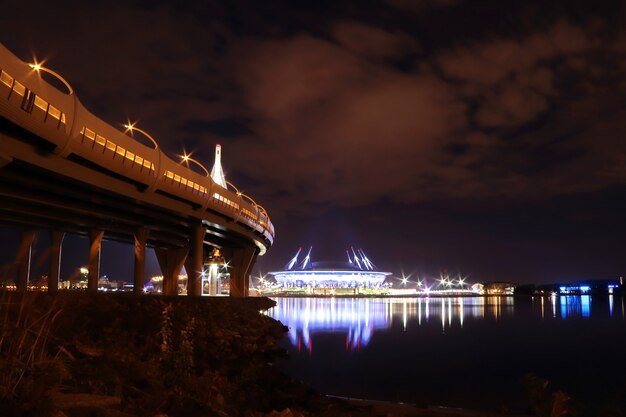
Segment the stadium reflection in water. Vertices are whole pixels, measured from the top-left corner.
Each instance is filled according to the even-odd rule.
[[[414,321],[420,326],[439,322],[443,332],[453,326],[463,327],[465,321],[489,319],[498,321],[515,315],[515,297],[490,296],[490,297],[408,298],[335,298],[279,297],[275,299],[277,305],[267,313],[289,327],[289,340],[299,351],[305,349],[312,353],[314,348],[312,335],[324,333],[345,334],[345,351],[359,350],[369,344],[375,332],[390,328],[395,325],[400,326],[403,331],[407,331],[407,324]],[[590,318],[592,300],[590,295],[574,296],[553,296],[532,297],[531,307],[534,315],[539,316],[543,319]],[[610,317],[614,315],[614,302],[612,294],[608,300]],[[624,316],[624,306],[619,305],[620,314]]]

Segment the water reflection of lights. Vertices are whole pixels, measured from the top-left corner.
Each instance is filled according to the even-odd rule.
[[[570,316],[581,316],[584,318],[589,318],[590,314],[590,309],[591,297],[588,295],[583,295],[579,296],[560,296],[559,299],[561,314],[561,318],[564,319]]]
[[[580,317],[585,318],[589,318],[591,309],[592,297],[589,295],[571,295],[557,296],[556,294],[552,294],[548,297],[541,296],[540,299],[541,319],[545,319],[546,315],[546,309],[550,308],[552,313],[552,318],[557,319],[557,311],[559,311],[561,319]],[[613,312],[613,302],[611,298],[613,296],[609,296],[609,316],[612,316]]]
[[[408,332],[422,326],[439,326],[443,332],[455,327],[462,328],[467,325],[469,319],[480,320],[485,319],[502,320],[514,317],[515,298],[498,296],[473,297],[424,298],[420,297],[392,298],[276,298],[277,306],[266,313],[289,327],[289,338],[292,344],[298,348],[313,351],[313,338],[315,334],[332,333],[345,335],[345,349],[349,351],[358,350],[367,346],[371,342],[375,331],[382,331],[394,325],[401,326],[404,331]],[[538,318],[557,320],[582,318],[589,319],[591,312],[592,297],[588,295],[576,295],[558,296],[553,294],[532,299],[531,305]],[[619,315],[624,319],[625,312],[624,297],[616,302],[611,294],[608,300],[608,316]]]
[[[466,297],[444,298],[293,298],[276,298],[277,306],[267,313],[289,327],[289,338],[292,344],[300,350],[303,346],[312,353],[313,347],[312,338],[314,334],[329,333],[342,333],[346,335],[345,345],[347,350],[357,350],[368,345],[374,335],[374,331],[389,328],[396,321],[406,332],[410,327],[410,323],[416,319],[418,326],[431,322],[440,321],[443,331],[456,325],[462,328],[467,318],[483,318],[487,315],[491,315],[496,319],[502,315],[503,311],[512,313],[513,301],[510,297]]]
[[[292,344],[300,349],[304,345],[312,353],[313,346],[311,337],[315,333],[336,333],[341,332],[346,334],[346,350],[353,350],[365,346],[369,343],[375,329],[389,327],[388,315],[384,303],[379,303],[372,299],[346,299],[334,298],[278,298],[276,307],[271,310],[268,314],[289,327],[289,337]]]

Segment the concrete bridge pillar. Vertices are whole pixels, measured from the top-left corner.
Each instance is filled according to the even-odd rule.
[[[16,285],[18,290],[22,291],[26,291],[28,286],[30,271],[32,251],[32,244],[36,236],[36,232],[32,230],[24,230],[21,235],[21,241],[16,258],[16,262],[18,265],[18,280]]]
[[[65,236],[65,232],[57,231],[50,231],[50,238],[51,242],[50,251],[50,263],[48,277],[48,292],[53,293],[58,292],[60,273],[60,269],[62,248],[62,244]]]
[[[148,232],[147,228],[143,227],[135,230],[134,235],[135,248],[134,265],[134,283],[133,292],[137,295],[143,294],[143,291],[145,283],[145,255]]]
[[[88,271],[88,286],[87,288],[88,292],[93,293],[97,292],[98,284],[100,273],[101,244],[104,234],[104,230],[92,230],[89,232],[90,244]]]
[[[203,254],[203,243],[205,232],[205,228],[200,224],[199,224],[192,226],[192,238],[190,244],[190,252],[185,263],[188,278],[187,285],[187,296],[202,296],[202,274],[204,257]]]
[[[230,297],[245,297],[249,296],[249,278],[250,272],[258,254],[258,249],[255,247],[247,247],[245,248],[223,248],[222,251],[225,259],[229,261],[230,283]]]
[[[187,257],[188,252],[188,248],[177,248],[173,249],[155,248],[155,253],[163,275],[163,295],[178,295],[178,277]]]

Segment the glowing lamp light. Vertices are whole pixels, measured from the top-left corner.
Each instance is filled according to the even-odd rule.
[[[136,131],[142,134],[151,141],[154,146],[154,150],[159,148],[159,146],[155,139],[149,134],[143,130],[135,126],[135,123],[132,123],[132,125],[129,121],[127,124],[124,124],[125,129],[126,127],[126,132],[131,132],[131,136],[135,130]]]
[[[219,270],[221,266],[225,265],[225,261],[223,257],[219,248],[214,248],[210,256],[205,264],[208,265],[208,277],[210,290],[209,291],[209,295],[219,295],[219,286],[218,281]]]
[[[207,263],[212,266],[217,266],[224,265],[225,261],[221,254],[221,252],[219,248],[214,248],[211,255],[208,260]]]
[[[210,174],[207,168],[198,161],[192,158],[191,159],[191,154],[184,153],[181,157],[182,161],[183,162],[187,163],[192,162],[198,166],[204,171],[205,175],[205,176],[209,177],[211,175]]]
[[[54,71],[43,66],[35,60],[36,61],[28,66],[38,73],[42,72],[42,71],[50,74],[56,78],[63,83],[68,90],[68,95],[74,95],[74,90],[70,85],[61,75]]]

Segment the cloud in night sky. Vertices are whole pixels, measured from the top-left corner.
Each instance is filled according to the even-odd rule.
[[[623,39],[605,39],[601,24],[576,25],[561,18],[542,30],[529,30],[514,37],[493,35],[422,55],[418,38],[404,30],[344,19],[333,22],[322,34],[297,33],[284,37],[237,36],[219,22],[202,26],[191,14],[177,13],[164,5],[150,9],[95,6],[95,13],[100,19],[84,19],[85,11],[75,7],[67,9],[75,27],[56,25],[43,15],[36,23],[56,33],[72,50],[67,50],[56,41],[49,46],[54,63],[69,60],[70,78],[79,80],[79,98],[85,92],[87,104],[94,102],[93,111],[110,121],[124,122],[125,117],[138,118],[170,149],[179,154],[187,143],[210,162],[211,153],[203,143],[225,142],[225,157],[237,155],[228,169],[255,180],[248,190],[280,211],[318,209],[326,205],[359,206],[385,199],[407,203],[444,198],[495,194],[516,195],[590,189],[596,184],[623,183],[619,170],[604,168],[624,160],[625,147],[617,142],[603,143],[601,138],[589,136],[605,127],[593,125],[577,112],[577,120],[567,121],[573,109],[593,109],[609,95],[616,100],[624,93],[601,86],[606,71],[619,79],[621,62],[596,63],[597,58],[609,47],[623,50]],[[223,122],[243,124],[228,138],[197,128]],[[519,160],[533,154],[556,165],[543,173],[533,168],[533,161]],[[584,165],[587,182],[570,175],[559,176],[558,166],[565,171],[578,171],[578,164]],[[397,63],[409,57],[415,60],[410,69],[398,68]],[[614,117],[613,128],[623,131],[622,118]],[[74,32],[89,33],[89,37],[75,39]],[[431,6],[449,6],[455,2],[434,2]],[[404,3],[390,2],[394,7],[405,8]],[[90,51],[90,45],[98,45],[98,51]]]
[[[509,11],[501,2],[425,1],[387,0],[366,8],[344,1],[297,6],[277,1],[262,5],[252,2],[190,2],[179,8],[165,2],[111,5],[107,2],[64,2],[60,5],[41,4],[38,14],[27,4],[11,4],[13,12],[0,15],[0,41],[26,60],[34,51],[70,81],[86,106],[109,123],[123,123],[129,117],[155,136],[172,157],[185,149],[210,166],[214,143],[222,143],[227,177],[268,209],[286,246],[294,244],[308,219],[343,209],[385,230],[384,219],[419,211],[407,229],[412,237],[438,223],[448,242],[453,233],[469,233],[466,248],[481,231],[445,218],[423,225],[431,216],[423,207],[449,202],[491,214],[493,208],[481,205],[484,201],[515,206],[569,198],[626,186],[626,140],[626,105],[626,37],[615,4],[593,10],[576,4],[561,8],[558,2],[512,2]],[[447,245],[439,256],[418,242],[409,244],[406,253],[431,253],[433,259],[460,256]],[[383,216],[380,211],[387,205],[400,208]],[[391,247],[394,236],[388,235],[386,245]],[[501,239],[515,239],[512,232]]]
[[[299,208],[332,202],[347,205],[367,204],[383,198],[406,202],[443,198],[498,194],[516,196],[589,190],[613,184],[623,184],[624,177],[604,169],[607,164],[617,165],[626,153],[625,146],[596,131],[607,125],[593,126],[596,117],[585,116],[596,101],[605,102],[607,95],[623,96],[623,92],[604,91],[601,85],[586,86],[592,91],[577,90],[583,74],[607,45],[596,35],[565,21],[556,21],[548,30],[529,33],[517,39],[491,38],[447,50],[416,63],[414,72],[399,71],[380,58],[396,58],[417,45],[405,42],[406,36],[348,24],[350,37],[340,31],[339,39],[322,39],[300,34],[289,39],[243,42],[235,57],[238,81],[258,139],[244,166],[263,173],[268,181],[290,198],[300,200]],[[624,118],[610,116],[615,130],[624,132]],[[351,46],[345,38],[359,37],[362,50]],[[546,123],[547,116],[562,123]],[[568,121],[574,111],[578,119]],[[519,160],[530,156],[538,161]]]
[[[356,22],[344,22],[335,24],[331,34],[338,43],[355,54],[363,58],[379,59],[400,57],[418,49],[417,41],[406,34],[394,34],[377,27]]]
[[[428,72],[416,76],[398,72],[368,60],[369,50],[365,58],[330,42],[306,36],[298,36],[286,42],[256,42],[241,53],[239,76],[245,100],[255,121],[255,129],[263,139],[255,145],[255,152],[250,153],[250,165],[272,176],[269,180],[293,196],[300,195],[306,198],[305,204],[336,202],[343,205],[369,203],[380,197],[390,195],[403,199],[417,191],[419,167],[431,164],[429,159],[444,138],[463,126],[464,104],[455,101],[447,85]]]

